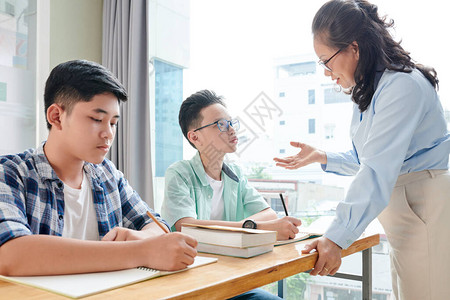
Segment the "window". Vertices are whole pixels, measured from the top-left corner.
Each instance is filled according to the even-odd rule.
[[[36,26],[36,1],[29,0],[21,1],[0,1],[0,125],[0,154],[5,154],[22,152],[26,149],[36,147],[36,141],[37,122],[36,113]],[[40,95],[38,100],[42,101]]]
[[[309,119],[308,122],[308,133],[310,134],[314,134],[315,132],[315,119]]]
[[[278,213],[284,213],[284,208],[280,200],[281,199],[277,197],[273,198],[271,196],[270,201],[270,205],[273,210]],[[286,198],[286,205],[288,204]]]
[[[236,6],[227,1],[191,1],[191,33],[197,37],[191,41],[191,62],[185,72],[186,86],[185,97],[202,88],[210,88],[224,96],[230,111],[238,114],[247,131],[255,132],[249,142],[239,136],[238,156],[231,157],[247,171],[247,176],[252,174],[252,167],[257,166],[275,154],[283,156],[290,152],[297,153],[288,143],[292,140],[297,140],[320,148],[330,140],[333,147],[351,145],[347,134],[337,135],[339,123],[349,124],[349,117],[333,107],[317,104],[350,102],[349,96],[333,91],[330,78],[324,76],[323,71],[317,67],[317,58],[312,49],[312,41],[308,49],[299,47],[299,41],[311,39],[310,24],[305,26],[304,20],[311,20],[320,4],[309,5],[306,1],[293,2],[273,1],[240,1],[239,11],[251,11],[257,7],[259,13],[252,18],[250,27],[247,14],[235,14]],[[267,163],[263,168],[269,179],[257,183],[249,182],[261,192],[269,190],[278,193],[280,189],[290,189],[289,204],[293,216],[300,217],[305,225],[324,216],[333,216],[337,203],[343,199],[351,179],[323,172],[320,165],[316,164],[295,170],[285,170]],[[339,279],[327,277],[327,283],[311,281],[308,274],[298,274],[287,279],[286,298],[299,299],[310,299],[325,287],[339,285]],[[389,273],[389,258],[385,255],[379,258],[384,271],[374,273],[374,285],[383,272]],[[264,38],[255,40],[241,48],[241,41],[247,41],[249,33],[264,32]],[[275,211],[284,212],[279,200],[269,201]],[[388,279],[379,284],[388,292],[391,287]],[[255,101],[260,91],[267,94],[265,101]],[[232,13],[235,26],[230,27],[225,25]],[[341,287],[348,294],[359,288]],[[237,84],[221,84],[231,77]],[[356,269],[360,266],[360,261],[352,262]],[[325,123],[336,124],[336,130],[331,126],[327,127]],[[322,93],[328,86],[331,93]],[[184,153],[186,159],[193,155]],[[270,290],[276,294],[276,287]],[[248,119],[246,113],[253,117]]]
[[[315,104],[315,90],[308,90],[308,104]]]
[[[178,123],[178,116],[179,108],[183,99],[183,72],[181,68],[177,67],[155,59],[154,63],[155,71],[155,145],[156,156],[155,163],[155,176],[159,177],[163,177],[167,168],[173,163],[183,158],[183,136]]]

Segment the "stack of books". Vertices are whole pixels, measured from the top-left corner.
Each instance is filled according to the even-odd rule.
[[[248,258],[272,251],[277,238],[277,231],[271,231],[239,228],[223,226],[211,225],[210,226],[190,224],[183,224],[181,232],[192,236],[197,239],[198,243],[197,250],[201,252],[224,255],[237,257]]]

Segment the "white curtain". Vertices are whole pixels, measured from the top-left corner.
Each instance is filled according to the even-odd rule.
[[[127,89],[129,98],[121,107],[121,116],[115,140],[110,152],[110,159],[124,174],[133,188],[138,192],[142,199],[148,203],[150,207],[154,208],[152,180],[150,130],[149,85],[147,15],[147,0],[104,0],[103,9],[103,39],[102,64],[114,73]]]

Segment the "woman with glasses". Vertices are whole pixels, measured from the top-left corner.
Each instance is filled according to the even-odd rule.
[[[293,146],[301,149],[297,155],[284,158],[274,158],[278,165],[287,169],[296,169],[315,162],[320,162],[324,171],[342,175],[356,175],[344,200],[338,205],[335,219],[324,236],[308,246],[304,253],[317,248],[319,258],[311,275],[322,275],[335,274],[341,263],[341,248],[346,248],[359,237],[370,222],[377,217],[383,226],[391,247],[391,263],[393,291],[397,299],[448,299],[450,292],[450,257],[447,253],[450,247],[450,176],[448,169],[450,139],[441,103],[437,94],[438,80],[434,69],[414,62],[407,51],[390,36],[389,30],[393,25],[393,21],[388,22],[378,15],[377,6],[363,0],[332,0],[323,5],[316,14],[312,25],[314,48],[325,75],[330,77],[352,97],[355,112],[351,125],[353,149],[345,153],[325,152],[300,142],[290,142]]]

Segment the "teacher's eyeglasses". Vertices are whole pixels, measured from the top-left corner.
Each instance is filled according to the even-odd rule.
[[[240,126],[239,120],[237,119],[225,120],[227,119],[219,119],[219,120],[209,124],[205,125],[194,130],[194,132],[195,132],[204,128],[217,124],[218,129],[222,132],[226,132],[228,131],[230,126],[236,131],[239,130]]]
[[[337,52],[328,59],[324,61],[320,60],[319,59],[318,64],[324,68],[326,70],[330,72],[332,72],[332,69],[326,65],[328,64],[328,63],[344,49],[345,49],[345,47],[340,49]]]

